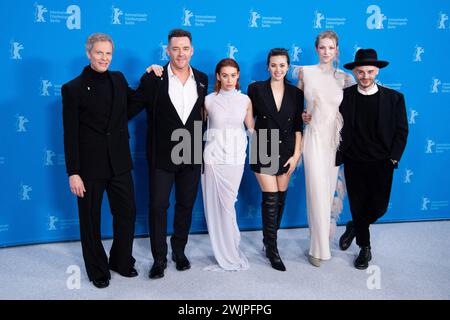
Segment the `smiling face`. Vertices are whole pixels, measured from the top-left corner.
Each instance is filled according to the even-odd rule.
[[[96,71],[101,73],[107,71],[112,60],[113,53],[113,49],[112,44],[108,41],[98,41],[94,43],[94,44],[91,50],[86,53],[90,61],[91,68]]]
[[[235,67],[229,66],[225,66],[220,69],[220,74],[216,74],[216,78],[220,83],[221,89],[224,90],[229,91],[235,89],[237,86],[238,81],[239,77],[239,72]]]
[[[323,38],[321,39],[320,39],[316,49],[321,64],[328,64],[333,62],[336,58],[338,52],[338,48],[334,39],[328,38]]]
[[[189,37],[172,37],[167,48],[167,52],[170,58],[171,64],[175,69],[179,70],[183,70],[189,67],[190,60],[194,52]]]
[[[288,72],[289,66],[287,59],[287,57],[283,55],[277,55],[275,56],[271,56],[269,61],[268,70],[270,73],[272,79],[278,81],[283,80]]]
[[[379,72],[379,68],[374,66],[358,66],[353,69],[353,71],[354,75],[358,84],[361,88],[365,90],[373,86],[375,82],[376,76],[377,76]]]

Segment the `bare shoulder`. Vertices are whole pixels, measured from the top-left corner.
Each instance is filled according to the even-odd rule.
[[[308,69],[308,66],[298,66],[296,69],[298,76],[299,79],[303,79],[305,71],[306,70]]]
[[[296,68],[297,78],[298,78],[297,87],[298,88],[302,90],[303,90],[304,82],[303,84],[304,74],[304,66],[300,66]]]

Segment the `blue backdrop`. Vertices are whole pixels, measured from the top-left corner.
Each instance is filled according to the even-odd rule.
[[[450,141],[448,125],[450,121],[450,68],[448,56],[450,49],[450,2],[446,0],[424,1],[417,0],[401,1],[361,0],[323,1],[253,1],[231,0],[221,2],[185,0],[153,1],[22,0],[16,2],[0,1],[0,56],[3,75],[0,80],[0,246],[79,239],[76,199],[69,190],[64,161],[60,86],[78,75],[88,62],[84,49],[85,40],[92,32],[106,32],[114,37],[116,48],[111,69],[122,71],[133,88],[147,66],[153,63],[166,64],[167,31],[178,26],[192,31],[195,51],[191,64],[208,74],[213,85],[215,63],[227,56],[234,57],[241,65],[241,83],[244,89],[253,81],[268,78],[265,63],[267,51],[274,46],[290,49],[292,66],[288,77],[296,82],[295,66],[315,64],[317,59],[314,49],[315,35],[326,29],[334,29],[340,36],[340,65],[353,60],[357,48],[376,47],[380,58],[391,62],[390,66],[380,72],[379,82],[405,93],[410,132],[407,148],[395,176],[389,211],[380,221],[399,221],[449,219],[449,174]],[[138,209],[136,235],[147,235],[148,190],[145,151],[145,113],[129,123],[135,168],[134,173]],[[242,230],[261,228],[260,192],[253,174],[246,168],[237,204],[238,222]],[[283,227],[307,226],[303,168],[299,167],[292,177]],[[206,231],[200,191],[194,211],[192,232]],[[103,213],[103,236],[111,236],[111,219],[106,198]],[[350,217],[347,202],[340,222],[344,222]],[[172,209],[169,213],[169,227],[172,223]]]

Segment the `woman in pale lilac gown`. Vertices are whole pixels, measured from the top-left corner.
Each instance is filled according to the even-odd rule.
[[[331,259],[330,244],[330,237],[333,233],[336,218],[342,209],[342,203],[337,205],[335,197],[339,167],[335,167],[335,156],[340,140],[340,131],[343,125],[342,117],[339,111],[339,106],[343,98],[343,88],[355,83],[353,77],[339,69],[335,64],[338,54],[338,37],[334,31],[324,31],[317,36],[315,45],[320,64],[300,67],[298,87],[303,90],[306,101],[306,112],[303,116],[304,122],[309,124],[305,127],[302,148],[305,174],[306,194],[309,230],[310,230],[310,247],[308,260],[313,265],[319,268],[321,261]],[[339,187],[338,191],[342,198],[343,187]]]
[[[205,106],[208,122],[204,152],[204,172],[202,176],[202,186],[205,215],[208,229],[215,258],[218,264],[206,268],[207,270],[222,271],[232,271],[245,270],[249,268],[248,260],[239,247],[240,235],[236,218],[235,204],[244,169],[247,144],[247,136],[244,125],[252,131],[254,125],[252,107],[249,97],[237,90],[239,86],[239,65],[232,59],[223,59],[217,65],[215,91],[207,96],[205,100]]]

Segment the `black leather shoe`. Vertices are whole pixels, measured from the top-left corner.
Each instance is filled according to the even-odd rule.
[[[361,247],[360,253],[359,254],[357,258],[355,259],[354,264],[355,268],[362,270],[364,270],[368,268],[369,262],[372,258],[371,252],[371,248],[369,247]]]
[[[124,277],[128,277],[130,278],[138,276],[138,273],[134,267],[130,267],[126,272],[120,272],[117,268],[113,267],[110,266],[110,270],[111,270],[118,273],[122,276]]]
[[[100,288],[105,288],[109,286],[109,278],[107,277],[102,277],[92,281],[95,287]]]
[[[185,255],[183,254],[185,253],[177,254],[174,252],[172,252],[172,259],[176,264],[176,269],[179,271],[183,271],[189,269],[190,269],[191,266],[189,261]]]
[[[167,267],[167,262],[165,261],[155,260],[157,261],[154,261],[153,265],[149,273],[149,278],[154,279],[156,279],[164,277],[164,271]]]
[[[339,240],[339,245],[340,249],[344,251],[348,249],[356,235],[355,230],[353,223],[353,221],[348,221],[346,225],[346,230]]]

